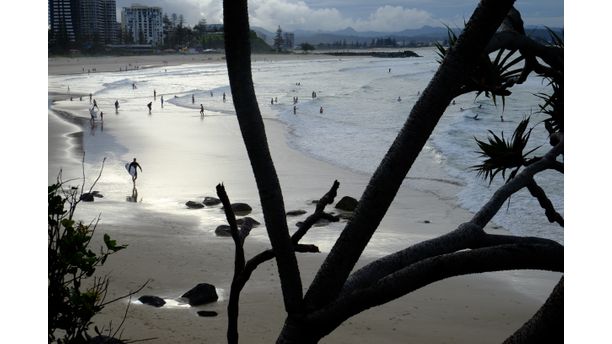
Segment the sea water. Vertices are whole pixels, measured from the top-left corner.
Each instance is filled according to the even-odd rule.
[[[423,57],[394,59],[380,58],[350,58],[273,61],[255,60],[252,65],[255,88],[262,114],[266,118],[278,119],[288,126],[287,141],[291,147],[316,158],[364,174],[371,174],[376,168],[405,121],[412,107],[438,68],[437,56],[433,48],[415,50]],[[503,109],[500,100],[496,106],[490,99],[469,94],[458,97],[455,104],[449,106],[422,153],[433,167],[444,172],[442,177],[428,179],[460,185],[458,193],[452,195],[461,206],[471,211],[477,211],[504,181],[497,177],[491,184],[477,175],[470,167],[481,162],[475,138],[485,140],[490,130],[509,139],[518,123],[529,115],[533,128],[531,148],[544,144],[534,154],[543,155],[547,149],[547,134],[541,122],[545,118],[537,112],[540,101],[533,94],[550,91],[546,84],[538,77],[530,77],[525,83],[514,88],[511,96],[507,97]],[[178,106],[177,116],[196,116],[202,99],[219,99],[224,92],[228,101],[206,102],[205,111],[225,115],[233,115],[233,107],[225,63],[208,63],[133,70],[126,72],[85,74],[66,76],[49,76],[49,91],[65,91],[66,85],[79,85],[80,90],[92,90],[95,99],[111,104],[118,99],[123,109],[145,108],[152,96],[152,90],[157,89],[157,98],[163,96],[165,102]],[[549,224],[536,200],[524,189],[514,195],[495,217],[494,222],[519,235],[539,236],[563,242],[563,230],[557,225]],[[535,178],[538,184],[545,190],[558,211],[563,215],[563,176],[556,172],[543,172]],[[430,178],[428,173],[415,174],[411,172],[409,178]]]

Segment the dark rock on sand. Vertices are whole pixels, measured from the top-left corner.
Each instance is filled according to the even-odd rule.
[[[209,196],[205,197],[202,203],[207,206],[213,206],[221,203],[221,200],[217,198],[213,197],[207,197]]]
[[[312,226],[317,227],[321,227],[329,225],[330,221],[326,219],[320,219]],[[303,223],[302,221],[298,221],[296,224],[296,226],[300,227]]]
[[[252,228],[254,228],[260,225],[260,222],[251,217],[243,217],[245,218],[240,218],[236,219],[237,225],[242,227],[243,223],[250,222],[251,222],[252,226]]]
[[[219,314],[217,312],[213,311],[198,311],[197,314],[202,317],[215,317]]]
[[[335,208],[342,210],[351,212],[354,211],[358,203],[356,199],[349,196],[344,196],[335,206]]]
[[[305,212],[307,211],[299,209],[301,210],[294,210],[286,212],[286,216],[297,216],[302,215],[307,213]]]
[[[206,283],[201,283],[182,295],[182,297],[187,299],[189,304],[192,306],[196,306],[217,301],[218,297],[215,287],[213,285]]]
[[[189,201],[185,203],[186,206],[191,209],[200,209],[204,207],[204,204],[197,202],[191,201]]]
[[[215,230],[215,234],[218,236],[227,237],[231,237],[230,226],[228,225],[219,225]]]
[[[240,215],[240,216],[249,214],[252,210],[251,206],[245,203],[235,203],[231,204],[232,209],[236,215]]]
[[[88,202],[93,202],[94,200],[94,195],[91,193],[83,193],[80,198],[81,201]]]
[[[101,198],[105,197],[103,195],[98,192],[100,191],[92,191],[91,193],[94,197],[99,198]]]
[[[162,307],[166,302],[161,298],[156,296],[144,295],[137,299],[144,304],[149,305],[156,307]]]

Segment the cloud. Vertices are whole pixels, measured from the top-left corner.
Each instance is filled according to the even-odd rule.
[[[434,23],[434,20],[430,14],[424,10],[404,8],[400,6],[390,6],[386,5],[378,8],[375,12],[371,14],[367,20],[359,20],[354,23],[354,28],[359,31],[373,30],[374,31],[400,31],[406,29],[411,29],[420,28],[425,25],[430,25]]]

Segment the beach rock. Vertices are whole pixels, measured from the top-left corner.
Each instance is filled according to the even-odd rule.
[[[191,201],[189,201],[185,203],[186,206],[191,209],[200,209],[204,207],[204,204],[197,202]]]
[[[320,219],[315,223],[312,225],[315,227],[321,227],[329,225],[330,221],[326,219]],[[296,221],[296,226],[300,227],[303,223],[302,221],[298,221],[297,223]]]
[[[94,197],[99,198],[101,198],[105,197],[103,195],[98,192],[100,191],[92,191],[91,193]]]
[[[245,218],[240,218],[236,219],[237,225],[240,226],[247,222],[250,222],[252,226],[252,228],[254,228],[260,225],[260,222],[251,217],[243,217]]]
[[[232,204],[231,205],[232,209],[236,215],[242,216],[247,215],[252,211],[252,207],[245,203],[234,203]]]
[[[213,311],[198,311],[197,314],[202,317],[215,317],[219,314],[217,312]]]
[[[207,206],[212,206],[217,205],[221,203],[221,200],[217,198],[213,197],[207,197],[209,196],[205,197],[202,203]]]
[[[85,193],[81,195],[80,200],[86,202],[93,202],[94,200],[94,195],[91,193]]]
[[[219,225],[215,230],[215,234],[218,236],[227,237],[231,237],[230,226],[228,225]]]
[[[218,297],[215,287],[213,285],[206,283],[201,283],[182,295],[182,297],[187,299],[189,304],[192,306],[196,306],[217,301]]]
[[[294,210],[286,212],[286,216],[297,216],[302,215],[307,213],[305,212],[307,211],[299,209],[301,210]]]
[[[358,203],[356,199],[349,196],[344,196],[335,206],[335,208],[342,210],[351,212],[354,211]]]
[[[138,300],[144,304],[149,305],[156,307],[162,307],[166,302],[161,298],[156,296],[144,295],[138,298]]]

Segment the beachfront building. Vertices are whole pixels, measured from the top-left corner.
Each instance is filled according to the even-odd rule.
[[[290,50],[294,48],[294,33],[286,32],[283,34],[283,38],[284,48]]]
[[[48,23],[51,36],[50,40],[57,40],[62,39],[71,42],[76,42],[76,36],[78,21],[79,5],[78,1],[70,0],[48,0]]]
[[[155,46],[162,45],[163,41],[162,11],[160,7],[150,7],[137,4],[134,4],[130,7],[123,7],[121,14],[121,27],[122,31],[128,34],[135,43],[140,44],[147,44]]]
[[[117,43],[116,22],[116,0],[80,0],[80,24],[79,33],[81,41],[90,44],[112,44]]]

